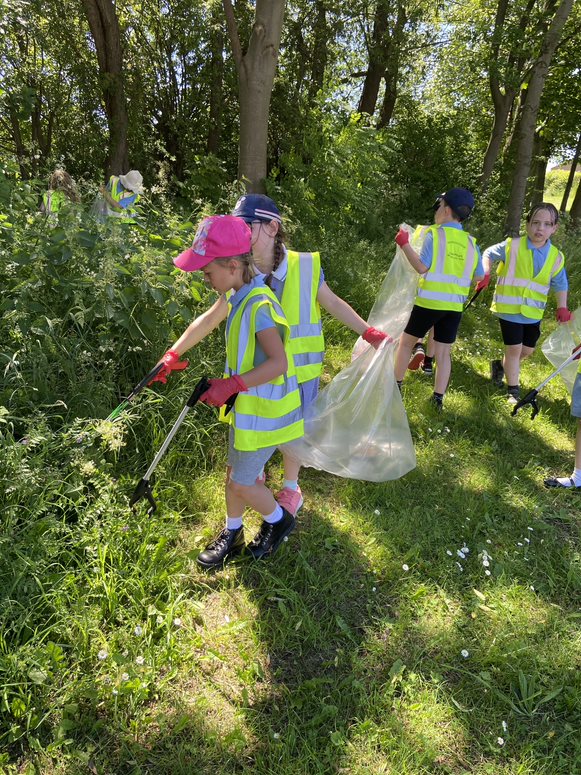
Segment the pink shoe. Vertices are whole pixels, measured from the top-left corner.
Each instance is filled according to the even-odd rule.
[[[296,516],[303,503],[303,499],[300,487],[295,490],[285,487],[275,496],[276,500],[280,506],[287,510],[291,515]]]

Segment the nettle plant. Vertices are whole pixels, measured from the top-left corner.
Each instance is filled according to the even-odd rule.
[[[171,258],[190,240],[194,227],[192,223],[151,223],[123,224],[112,218],[105,224],[96,223],[87,213],[72,205],[61,210],[55,220],[33,211],[34,196],[30,192],[25,198],[18,188],[5,210],[0,233],[0,279],[4,292],[0,308],[2,314],[0,355],[5,373],[0,402],[16,412],[24,412],[60,401],[66,405],[69,415],[93,416],[110,404],[114,397],[140,378],[198,311],[208,305],[208,293],[203,284],[174,269]]]

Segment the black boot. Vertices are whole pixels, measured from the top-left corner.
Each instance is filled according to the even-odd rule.
[[[226,560],[240,553],[244,548],[244,537],[243,526],[235,530],[224,528],[221,532],[200,554],[197,559],[198,563],[204,568],[209,569],[222,566]]]
[[[255,559],[259,559],[267,555],[272,555],[277,549],[282,542],[292,531],[295,527],[296,523],[295,517],[282,507],[283,516],[279,521],[273,524],[263,521],[259,531],[253,540],[248,545],[248,549]]]

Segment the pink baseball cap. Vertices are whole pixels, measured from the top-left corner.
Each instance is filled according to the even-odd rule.
[[[179,268],[187,272],[199,270],[217,258],[224,258],[246,254],[251,252],[251,231],[249,227],[241,218],[229,215],[215,215],[203,219],[199,225],[193,241],[192,247],[184,251],[174,260],[174,264]]]

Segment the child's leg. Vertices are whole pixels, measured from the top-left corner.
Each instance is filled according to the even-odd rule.
[[[396,381],[400,383],[403,379],[407,370],[413,348],[417,342],[418,337],[404,332],[401,336],[396,356],[394,369]]]
[[[421,307],[414,305],[411,312],[408,322],[401,336],[395,359],[394,371],[396,381],[400,384],[403,380],[409,364],[411,355],[414,348],[417,344],[418,340],[422,341],[424,337],[433,324],[434,316],[437,316],[437,311]]]
[[[435,355],[434,332],[433,326],[429,332],[426,348],[426,356],[432,359]]]
[[[450,344],[434,341],[434,348],[436,363],[437,363],[434,390],[435,393],[443,395],[446,391],[449,382],[451,371],[451,350],[452,344]]]
[[[518,386],[520,377],[520,363],[523,357],[522,353],[523,349],[523,344],[505,345],[505,352],[503,360],[503,366],[508,386]]]

